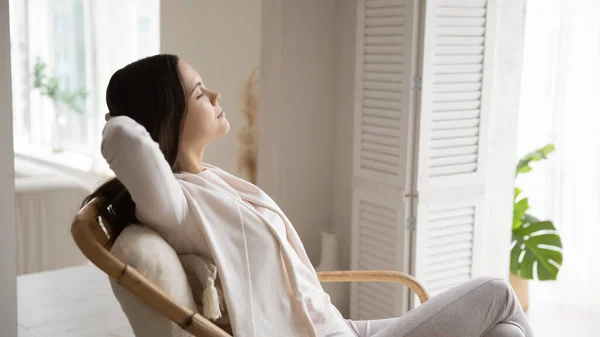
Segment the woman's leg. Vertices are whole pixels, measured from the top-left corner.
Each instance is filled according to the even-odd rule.
[[[453,288],[431,299],[406,315],[400,318],[366,322],[350,322],[360,337],[532,337],[533,333],[511,287],[506,281],[501,279],[479,278]]]

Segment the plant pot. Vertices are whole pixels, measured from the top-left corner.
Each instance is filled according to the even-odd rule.
[[[320,262],[316,269],[318,271],[335,271],[340,270],[338,255],[338,234],[332,231],[321,231],[321,257]],[[347,289],[343,283],[323,283],[322,285],[325,292],[330,296],[332,304],[342,311],[348,296]]]
[[[510,272],[509,281],[515,292],[518,299],[524,311],[527,312],[529,308],[529,287],[528,289],[529,280],[523,278]]]

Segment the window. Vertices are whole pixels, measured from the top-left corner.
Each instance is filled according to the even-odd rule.
[[[86,169],[97,170],[104,165],[98,154],[101,130],[104,124],[103,117],[106,111],[105,90],[111,75],[119,68],[137,59],[159,53],[159,0],[10,0],[14,138],[16,152],[39,157],[58,157],[78,161],[75,166]],[[81,90],[87,94],[87,98],[76,100],[80,110],[60,102],[56,103],[33,86],[33,69],[39,59],[44,63],[46,76],[56,76],[61,91],[71,93]]]

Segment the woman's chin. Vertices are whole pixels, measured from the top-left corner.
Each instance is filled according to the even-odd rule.
[[[229,133],[231,127],[229,122],[225,116],[223,116],[221,122],[221,130],[220,135],[224,135],[228,133]]]

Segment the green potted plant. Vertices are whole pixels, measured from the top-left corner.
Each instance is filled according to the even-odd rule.
[[[39,91],[41,95],[50,98],[54,106],[55,112],[52,128],[52,148],[54,152],[63,152],[62,140],[61,138],[66,125],[65,108],[82,115],[86,114],[82,106],[87,98],[87,92],[81,89],[73,91],[69,91],[61,87],[58,77],[54,76],[48,76],[46,73],[46,64],[38,57],[33,70],[33,88]]]
[[[528,289],[528,280],[537,279],[541,281],[556,280],[559,271],[563,260],[561,238],[554,225],[551,221],[539,219],[528,213],[530,208],[528,198],[524,197],[521,189],[514,187],[514,204],[512,230],[512,239],[510,255],[510,281],[525,311],[529,308]],[[549,144],[524,156],[517,164],[515,178],[532,170],[531,163],[547,159],[548,155],[556,150],[553,144]]]

